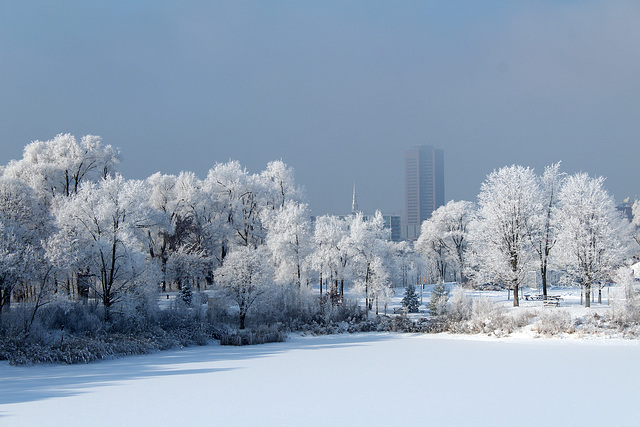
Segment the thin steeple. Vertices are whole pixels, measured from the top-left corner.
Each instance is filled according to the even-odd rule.
[[[354,181],[353,191],[352,208],[352,213],[356,213],[359,211],[356,196],[356,185]]]

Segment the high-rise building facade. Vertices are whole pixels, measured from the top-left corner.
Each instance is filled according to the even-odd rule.
[[[419,236],[421,223],[430,217],[433,211],[444,204],[444,157],[443,150],[434,148],[433,146],[421,145],[405,152],[405,216],[404,237],[408,239],[415,239]]]
[[[401,217],[398,215],[387,215],[383,214],[384,227],[388,240],[396,242],[401,241]]]

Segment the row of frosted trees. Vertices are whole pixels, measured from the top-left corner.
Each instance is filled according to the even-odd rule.
[[[547,272],[550,267],[560,269],[589,293],[594,286],[601,286],[611,277],[611,273],[636,253],[632,226],[617,213],[612,199],[603,189],[603,180],[582,174],[564,176],[555,164],[538,177],[531,169],[515,166],[495,170],[482,185],[477,207],[471,202],[449,202],[423,224],[421,236],[415,245],[386,241],[382,215],[321,216],[312,223],[291,169],[281,161],[273,161],[259,174],[250,174],[236,161],[215,165],[203,180],[188,172],[172,175],[155,174],[144,180],[127,180],[117,173],[120,152],[94,136],[85,136],[79,141],[69,134],[27,144],[22,160],[13,161],[0,170],[0,315],[15,301],[31,304],[34,315],[39,307],[52,301],[93,298],[100,301],[107,321],[117,306],[144,310],[157,305],[158,293],[178,290],[188,304],[195,289],[218,292],[238,311],[241,328],[252,307],[286,301],[288,313],[296,313],[303,304],[339,304],[345,299],[345,287],[371,311],[385,309],[395,287],[422,282],[441,282],[450,277],[457,281],[496,282],[507,284],[514,290],[514,304],[518,305],[518,290],[529,271],[540,270],[545,294]]]
[[[477,209],[471,202],[451,202],[435,211],[430,219],[424,222],[416,248],[428,261],[434,278],[442,282],[447,276],[463,282],[470,278],[476,283],[498,283],[506,285],[514,291],[514,306],[519,306],[519,291],[528,275],[533,274],[541,278],[542,291],[545,299],[548,291],[548,277],[551,269],[561,273],[565,283],[582,286],[585,293],[586,307],[590,305],[591,292],[597,288],[600,302],[602,287],[612,280],[617,269],[629,265],[638,253],[638,243],[635,228],[616,208],[615,202],[603,187],[604,179],[589,177],[585,172],[569,176],[560,172],[560,163],[547,167],[542,175],[536,175],[532,169],[519,166],[504,167],[491,173],[481,187]],[[636,223],[640,213],[640,205],[636,202],[634,209]]]
[[[268,294],[289,294],[282,297],[297,304],[316,291],[326,299],[338,304],[344,297],[345,282],[364,297],[365,306],[371,310],[387,303],[395,280],[407,280],[419,265],[404,243],[392,243],[384,240],[383,221],[379,213],[371,218],[355,215],[342,219],[332,216],[318,217],[313,228],[307,206],[294,182],[293,171],[281,161],[271,162],[260,174],[250,174],[236,161],[215,165],[203,180],[188,172],[172,175],[155,174],[144,180],[127,180],[115,171],[121,157],[118,150],[102,143],[97,136],[85,136],[79,141],[67,133],[48,141],[37,141],[27,145],[21,160],[11,162],[0,171],[0,315],[14,300],[35,305],[34,313],[42,305],[57,299],[85,299],[91,296],[101,302],[106,321],[119,303],[126,302],[142,309],[145,305],[154,305],[160,291],[180,290],[186,302],[190,302],[193,289],[219,290],[239,309],[241,328],[249,310]]]

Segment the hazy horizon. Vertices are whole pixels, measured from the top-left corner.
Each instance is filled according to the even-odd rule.
[[[281,159],[296,170],[296,182],[304,187],[314,215],[349,212],[353,185],[357,185],[359,207],[366,212],[402,213],[404,206],[404,151],[423,143],[445,150],[445,200],[475,200],[483,180],[492,170],[515,163],[533,167],[540,173],[546,165],[562,160],[562,170],[606,177],[605,187],[619,200],[639,194],[640,170],[635,161],[640,155],[640,88],[636,81],[640,70],[640,3],[629,1],[599,1],[373,2],[179,2],[157,1],[88,3],[79,0],[37,4],[15,1],[5,2],[0,17],[1,165],[22,157],[23,146],[34,140],[48,140],[61,133],[101,135],[103,142],[120,148],[124,159],[118,169],[126,178],[145,178],[158,171],[174,174],[186,169],[203,178],[214,163],[237,160],[252,173],[262,171],[270,160]]]

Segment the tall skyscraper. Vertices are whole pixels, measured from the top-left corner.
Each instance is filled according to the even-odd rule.
[[[421,145],[405,152],[405,221],[405,238],[410,239],[415,239],[419,236],[421,223],[430,217],[433,211],[444,204],[444,157],[443,150],[436,149],[432,146]]]

